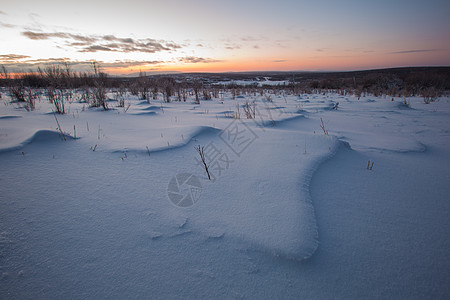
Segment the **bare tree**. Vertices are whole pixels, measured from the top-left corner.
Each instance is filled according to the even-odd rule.
[[[17,78],[11,79],[7,70],[6,67],[2,66],[2,76],[5,81],[8,88],[9,93],[12,100],[18,103],[23,103],[24,105],[23,107],[28,111],[34,110],[35,106],[35,99],[37,98],[36,93],[29,88],[25,87],[24,80],[25,75],[21,78]]]
[[[197,80],[196,80],[192,83],[192,87],[195,95],[195,102],[196,104],[200,104],[199,95],[199,91],[202,86],[202,85],[201,81]]]
[[[140,99],[145,100],[147,100],[148,103],[150,103],[150,81],[147,76],[146,73],[141,71],[139,74],[139,78],[137,80],[137,91]]]
[[[63,71],[59,65],[51,65],[43,70],[38,67],[38,71],[46,80],[46,87],[47,97],[49,101],[53,104],[54,111],[59,114],[65,114],[65,101],[70,99],[68,95],[64,89],[65,84],[65,80]]]
[[[93,78],[94,78],[93,100],[92,106],[96,107],[100,107],[100,106],[104,108],[104,110],[108,110],[108,105],[106,99],[106,87],[107,79],[108,77],[106,73],[102,72],[101,72],[100,68],[96,62],[94,61],[92,65],[94,72]]]
[[[158,82],[161,88],[162,94],[163,92],[164,101],[168,103],[172,100],[171,99],[170,97],[174,94],[174,90],[175,82],[173,79],[174,78],[166,77],[161,77]]]

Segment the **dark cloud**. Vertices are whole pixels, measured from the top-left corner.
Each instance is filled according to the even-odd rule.
[[[121,42],[119,43],[133,44],[134,42],[135,41],[131,38],[118,38],[113,35],[106,35],[102,37],[103,40],[110,41]]]
[[[272,60],[272,62],[277,63],[287,62],[287,60]]]
[[[94,46],[89,46],[84,48],[79,52],[89,52],[106,51],[115,51],[111,48],[99,45],[92,45]]]
[[[227,44],[229,43],[225,44],[225,49],[232,50],[234,50],[241,49],[241,45],[235,44]]]
[[[26,59],[31,57],[26,55],[10,54],[2,54],[4,55],[0,55],[0,62],[5,62],[21,60]]]
[[[105,44],[104,47],[113,48],[118,48],[121,46],[117,43],[111,43],[109,44]]]
[[[190,56],[186,57],[183,58],[179,60],[182,62],[187,63],[213,63],[222,62],[222,60],[218,60],[206,58]]]
[[[11,54],[7,55],[2,55],[0,58],[0,63],[7,68],[8,71],[15,72],[19,72],[36,71],[39,67],[44,69],[45,68],[52,65],[62,65],[66,62],[70,62],[70,59],[66,58],[58,58],[36,59],[30,59],[29,60],[30,56],[22,55]],[[74,61],[70,65],[75,66],[76,65]]]
[[[22,36],[23,35],[30,39],[35,40],[45,40],[56,37],[57,38],[65,38],[68,36],[64,33],[44,33],[29,31],[26,31],[22,32]]]
[[[67,39],[71,39],[74,40],[78,42],[90,43],[94,43],[98,40],[94,37],[86,36],[61,32],[49,33],[45,33],[30,31],[26,31],[22,32],[22,34],[30,39],[35,40],[45,40],[53,38]]]
[[[413,50],[398,51],[392,52],[389,54],[402,54],[417,53],[434,52],[438,50],[436,49],[415,49]]]
[[[112,35],[107,35],[103,36],[103,39],[107,41],[112,41],[116,39],[116,37]]]
[[[73,42],[66,45],[76,47],[81,46],[89,46],[90,44],[91,43],[81,42]],[[59,46],[58,46],[58,48],[63,48]]]
[[[171,41],[161,41],[149,38],[143,39],[124,38],[111,35],[98,36],[92,35],[87,36],[63,32],[56,32],[52,33],[38,32],[29,30],[21,33],[30,39],[34,40],[63,39],[64,46],[72,47],[76,48],[78,52],[97,52],[101,51],[126,52],[133,52],[154,53],[162,51],[168,51],[182,48],[181,46]]]
[[[96,42],[97,39],[94,37],[85,36],[74,34],[67,34],[66,32],[66,38],[70,38],[77,41],[81,42],[92,43]]]
[[[167,43],[166,42],[166,47],[170,48],[171,50],[183,48],[181,46],[175,43],[171,42]]]

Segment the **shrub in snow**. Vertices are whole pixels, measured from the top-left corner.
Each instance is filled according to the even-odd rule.
[[[197,145],[195,148],[199,155],[205,170],[207,174],[209,180],[211,180],[211,178],[208,166],[206,162],[206,159],[204,151],[204,146]]]
[[[248,119],[255,119],[256,117],[256,103],[254,100],[251,104],[247,101],[246,100],[244,107],[244,111],[247,118]]]

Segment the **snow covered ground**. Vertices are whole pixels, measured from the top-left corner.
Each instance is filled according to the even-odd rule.
[[[163,299],[186,298],[296,298],[325,299],[396,298],[401,299],[448,298],[450,294],[450,186],[450,99],[445,97],[426,105],[421,98],[400,99],[367,96],[360,99],[331,93],[324,95],[270,95],[245,95],[232,100],[231,96],[195,104],[191,101],[166,103],[160,100],[144,101],[128,96],[129,109],[120,108],[111,100],[109,111],[89,108],[85,104],[74,102],[66,106],[67,114],[54,116],[46,100],[37,101],[35,111],[28,112],[9,102],[4,93],[0,110],[0,299],[51,298],[150,298]],[[208,180],[195,147],[203,145],[212,180]],[[246,101],[254,113],[255,119],[246,118]],[[65,137],[64,141],[57,127],[57,120]]]

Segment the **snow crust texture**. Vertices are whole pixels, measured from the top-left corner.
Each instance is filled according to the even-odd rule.
[[[129,110],[113,106],[107,111],[89,108],[83,103],[69,103],[66,115],[53,115],[47,101],[37,102],[35,111],[27,112],[12,104],[2,105],[0,111],[0,298],[31,298],[36,291],[38,298],[84,298],[117,296],[122,297],[189,298],[208,297],[233,298],[293,296],[301,294],[307,298],[333,297],[333,289],[326,290],[328,279],[338,281],[341,266],[345,264],[354,269],[353,261],[346,256],[364,250],[365,232],[355,230],[355,239],[337,238],[352,233],[351,227],[363,228],[369,220],[374,227],[381,218],[380,206],[370,206],[380,197],[387,199],[392,191],[409,185],[404,173],[390,170],[387,161],[409,163],[415,155],[434,153],[444,164],[448,164],[450,129],[448,123],[450,108],[447,97],[426,106],[416,97],[406,107],[401,100],[370,97],[356,98],[329,93],[325,95],[297,95],[277,96],[271,101],[249,95],[232,100],[230,96],[220,101],[184,102],[142,101],[129,96]],[[255,101],[256,115],[248,119],[243,112],[246,101]],[[312,196],[312,188],[321,191],[329,197],[316,203]],[[432,193],[432,199],[445,198],[446,189],[439,186]],[[196,149],[203,146],[210,179]],[[319,171],[327,160],[337,166],[326,174]],[[418,164],[424,170],[437,163],[430,158]],[[436,183],[448,178],[448,172],[442,171],[436,175]],[[371,271],[380,262],[380,258],[366,263]],[[358,298],[364,290],[356,294],[339,294],[348,298]],[[410,221],[399,218],[406,233]],[[264,283],[274,279],[273,292]],[[354,183],[340,182],[339,178],[353,178]],[[412,208],[425,209],[422,204],[414,201]],[[386,221],[397,224],[396,214]],[[253,285],[250,290],[244,290],[244,283]],[[380,225],[386,234],[390,227]],[[375,164],[367,170],[368,160]],[[344,222],[351,217],[353,224]]]

